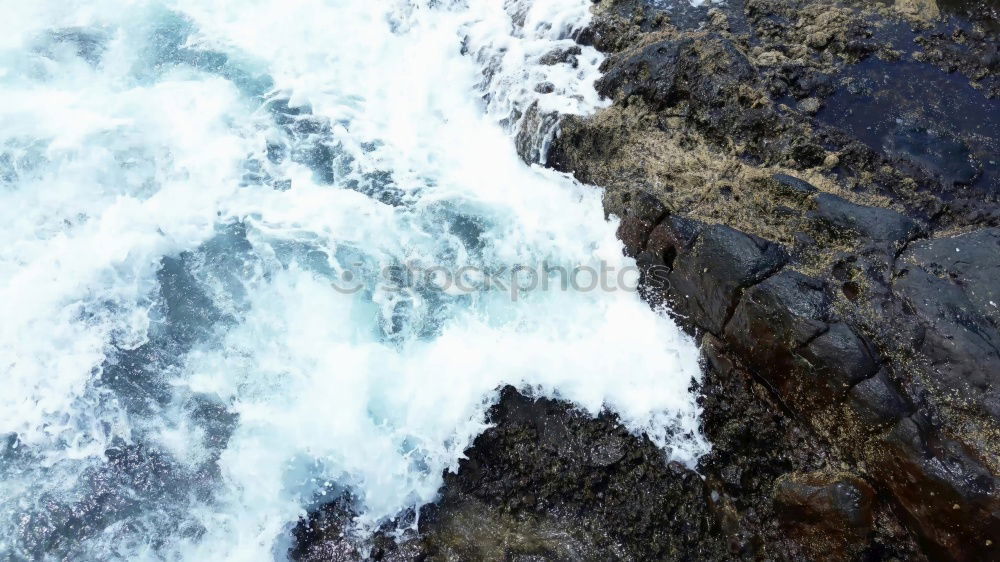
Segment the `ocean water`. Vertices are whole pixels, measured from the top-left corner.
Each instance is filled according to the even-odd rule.
[[[503,384],[570,401],[591,414],[609,408],[636,434],[645,434],[664,449],[664,458],[691,463],[707,450],[690,384],[700,377],[696,345],[663,314],[652,311],[631,290],[575,286],[530,290],[528,268],[630,268],[601,206],[601,190],[519,159],[512,140],[533,105],[543,113],[588,114],[605,105],[593,89],[602,55],[587,46],[568,56],[550,56],[576,46],[571,36],[589,22],[589,0],[230,0],[7,0],[0,24],[0,364],[0,559],[133,560],[284,560],[296,520],[326,499],[348,493],[357,500],[356,535],[435,500],[445,470],[455,469],[463,452],[486,426],[485,414]],[[473,278],[466,289],[439,281],[461,269]],[[533,132],[541,140],[557,132],[547,125]]]

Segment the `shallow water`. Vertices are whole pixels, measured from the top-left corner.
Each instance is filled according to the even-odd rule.
[[[592,87],[602,57],[589,47],[567,62],[539,64],[545,54],[575,45],[570,36],[589,21],[587,0],[453,1],[410,0],[192,1],[43,0],[13,4],[0,25],[0,302],[5,303],[0,349],[5,385],[0,401],[0,558],[247,560],[285,558],[291,526],[307,509],[346,491],[358,500],[357,533],[434,500],[442,478],[484,426],[484,414],[502,384],[569,400],[593,414],[608,407],[635,433],[647,433],[672,458],[692,463],[705,449],[689,384],[699,377],[696,347],[669,319],[648,309],[632,291],[577,288],[511,291],[509,272],[517,267],[630,267],[602,210],[599,190],[519,160],[511,142],[521,116],[533,102],[544,112],[588,114],[604,104]],[[395,278],[407,266],[452,273],[463,267],[507,285],[443,286],[436,277]]]
[[[845,70],[833,95],[824,100],[824,107],[817,115],[817,120],[844,129],[872,148],[897,159],[906,165],[918,167],[949,187],[957,185],[993,199],[1000,195],[1000,105],[970,84],[967,78],[958,73],[948,73],[930,64],[908,60],[890,61],[869,57]],[[913,50],[913,34],[906,25],[881,27],[875,39],[882,43]]]

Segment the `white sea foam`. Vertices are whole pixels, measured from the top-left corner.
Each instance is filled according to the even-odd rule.
[[[0,25],[0,272],[0,364],[7,384],[0,398],[0,476],[0,555],[85,558],[267,559],[284,556],[290,528],[308,507],[345,489],[357,497],[362,529],[434,500],[446,471],[484,428],[485,412],[503,383],[571,401],[591,414],[609,407],[635,433],[646,433],[673,458],[690,463],[708,447],[697,432],[697,409],[688,384],[699,376],[696,347],[669,319],[651,312],[632,292],[535,291],[513,300],[503,291],[455,294],[423,286],[396,292],[378,286],[378,273],[387,266],[415,262],[490,270],[524,264],[627,267],[596,189],[520,161],[510,141],[520,115],[535,102],[546,112],[585,114],[603,105],[592,86],[602,57],[586,46],[573,64],[539,65],[542,56],[574,45],[571,35],[589,22],[587,0],[433,2],[426,0],[73,1],[20,2]],[[336,289],[352,275],[365,284],[357,293]],[[543,81],[553,85],[551,94],[535,92]]]

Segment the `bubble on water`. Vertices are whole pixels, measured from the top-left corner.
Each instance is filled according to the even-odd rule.
[[[134,2],[20,2],[0,25],[0,235],[0,298],[8,304],[0,331],[0,363],[6,376],[0,400],[0,554],[26,558],[44,555],[73,559],[268,559],[285,556],[292,524],[312,505],[345,492],[357,499],[361,531],[434,500],[443,478],[485,426],[484,414],[505,383],[570,401],[593,415],[608,407],[636,434],[645,433],[673,459],[691,463],[706,450],[689,384],[700,376],[695,343],[629,291],[551,291],[445,290],[434,276],[393,289],[385,275],[413,264],[452,273],[466,266],[486,277],[522,266],[628,266],[612,223],[605,221],[599,190],[521,161],[512,142],[531,111],[585,115],[605,105],[593,88],[602,56],[572,40],[591,18],[587,0],[486,1],[357,0]],[[554,132],[552,121],[530,130],[534,142]]]

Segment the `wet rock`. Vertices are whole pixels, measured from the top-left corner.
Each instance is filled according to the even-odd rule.
[[[1000,327],[1000,228],[986,228],[957,236],[935,239],[913,244],[903,258],[903,262],[912,262],[917,264],[941,278],[950,280],[959,285],[977,313],[991,320],[994,326]]]
[[[656,259],[658,264],[665,266],[669,269],[673,264],[678,252],[685,251],[693,245],[703,226],[701,223],[677,216],[668,216],[651,231],[646,243],[645,252]]]
[[[725,353],[725,344],[720,340],[711,334],[707,334],[703,337],[702,344],[702,351],[703,355],[708,361],[714,370],[724,376],[729,375],[735,367],[732,361]]]
[[[726,548],[709,501],[709,492],[697,474],[679,465],[666,463],[660,450],[650,442],[627,433],[610,415],[595,419],[572,410],[566,403],[527,398],[508,386],[489,415],[493,426],[477,438],[457,474],[447,474],[443,501],[421,518],[428,553],[449,559],[511,559],[531,555],[547,560],[676,558],[680,553],[709,560],[722,556]]]
[[[637,256],[645,246],[648,238],[654,226],[651,222],[647,221],[635,216],[628,216],[621,221],[617,230],[617,238],[623,242],[625,254],[631,257]]]
[[[664,204],[655,196],[646,191],[642,190],[637,193],[632,199],[629,211],[629,216],[635,217],[641,220],[654,224],[660,222],[667,215],[668,210]]]
[[[0,435],[0,459],[6,459],[14,455],[19,447],[19,441],[18,434],[13,432],[7,432]]]
[[[643,253],[654,227],[667,216],[668,210],[665,205],[654,196],[646,191],[639,190],[631,199],[627,215],[622,220],[617,231],[618,237],[624,244],[625,254],[631,257],[636,257]],[[652,250],[651,257],[655,259],[661,256],[665,247]],[[653,247],[661,246],[663,242],[656,242]]]
[[[800,110],[810,115],[817,113],[823,106],[822,98],[832,94],[835,88],[833,79],[830,75],[814,68],[791,64],[781,66],[781,75],[788,81],[792,95],[800,100],[799,105]]]
[[[707,492],[697,475],[681,466],[667,463],[656,446],[627,432],[611,415],[594,418],[573,410],[568,404],[550,400],[535,400],[507,387],[502,391],[500,402],[490,410],[491,427],[476,439],[456,473],[448,473],[440,502],[421,510],[418,535],[409,531],[397,536],[391,524],[385,527],[367,544],[356,543],[348,533],[353,515],[351,498],[344,496],[311,513],[295,529],[296,542],[290,553],[295,560],[358,560],[366,549],[377,560],[564,560],[641,559],[648,554],[667,559],[680,551],[714,559],[724,553],[724,539],[703,540],[716,533],[715,516],[710,507]]]
[[[144,446],[127,444],[117,439],[105,452],[106,462],[88,467],[76,476],[84,493],[66,495],[44,494],[37,505],[8,506],[20,521],[19,530],[23,553],[30,553],[30,558],[40,560],[55,557],[68,560],[86,559],[87,555],[79,548],[81,542],[98,537],[114,524],[129,524],[144,505],[154,504],[172,506],[182,500],[178,496],[189,491],[198,494],[207,493],[207,484],[200,485],[197,481],[182,482],[184,472],[166,455]],[[165,509],[176,510],[183,508],[169,507]]]
[[[549,66],[562,63],[576,65],[576,57],[582,53],[581,46],[573,46],[567,48],[554,50],[546,54],[539,59],[539,64],[545,65]]]
[[[638,95],[650,101],[665,104],[669,104],[676,99],[675,82],[679,69],[682,44],[676,41],[665,41],[648,46],[638,53],[630,57],[623,63],[600,79],[597,86],[601,95],[614,96],[617,91],[625,98],[634,95]]]
[[[551,93],[555,91],[555,86],[550,82],[543,82],[536,85],[534,89],[537,93],[543,94],[547,94]]]
[[[703,330],[720,335],[743,289],[759,282],[779,269],[787,260],[787,255],[781,247],[768,241],[745,234],[724,225],[711,225],[703,227],[690,249],[677,248],[677,256],[674,260],[673,269],[669,274],[675,312],[698,319],[698,324]]]
[[[889,488],[905,511],[911,524],[920,531],[927,542],[927,548],[933,557],[960,560],[993,560],[1000,554],[1000,502],[996,497],[997,480],[968,447],[933,430],[933,423],[920,415],[902,418],[878,444],[881,462],[875,466],[875,473]]]
[[[909,401],[890,378],[887,372],[884,368],[877,375],[862,381],[854,386],[850,391],[850,400],[853,411],[859,416],[864,424],[875,429],[894,422],[913,413],[913,408]]]
[[[772,177],[779,185],[784,193],[797,196],[805,196],[819,191],[815,186],[801,179],[785,174],[776,174]]]
[[[791,159],[798,167],[805,168],[812,168],[820,166],[826,160],[826,151],[821,145],[801,139],[793,139],[787,152]]]
[[[756,73],[750,62],[734,43],[718,36],[711,36],[701,39],[667,40],[652,44],[629,56],[610,70],[596,85],[602,94],[610,97],[618,94],[625,98],[637,95],[656,107],[667,107],[687,98],[707,104],[726,97],[743,83],[756,81]],[[705,68],[704,51],[710,51],[715,58],[711,69]]]
[[[783,271],[746,291],[726,328],[725,336],[728,342],[758,370],[759,374],[775,387],[783,398],[799,409],[829,402],[846,393],[850,387],[875,373],[877,361],[871,345],[846,324],[828,321],[829,298],[820,282],[794,271]]]
[[[541,110],[537,101],[535,102],[519,118],[517,122],[517,132],[515,138],[515,147],[518,154],[524,162],[529,164],[541,162],[547,151],[547,144],[550,140],[549,135],[558,124],[558,114]],[[553,85],[548,83],[538,84],[544,90]],[[538,93],[546,93],[545,90]]]
[[[800,348],[817,337],[829,328],[826,321],[829,298],[820,281],[795,271],[783,271],[746,291],[727,329],[727,339],[737,345],[750,349]]]
[[[832,450],[821,445],[802,424],[801,420],[783,414],[780,404],[775,403],[765,386],[734,363],[724,343],[707,334],[703,341],[703,348],[710,363],[705,375],[705,388],[701,403],[705,410],[703,418],[704,429],[714,448],[700,463],[699,472],[706,476],[709,486],[716,492],[714,496],[731,549],[733,559],[809,559],[799,543],[799,539],[780,526],[774,499],[775,482],[788,473],[812,473],[827,463]]]
[[[802,543],[808,545],[810,553],[816,560],[845,560],[857,555],[857,546],[873,529],[873,506],[875,495],[874,490],[865,481],[853,476],[819,472],[804,474],[788,474],[779,479],[775,486],[775,500],[779,514],[785,527],[792,533],[800,535]]]
[[[814,374],[824,379],[837,395],[847,391],[850,387],[875,374],[878,360],[872,345],[847,324],[840,322],[834,322],[828,326],[827,330],[808,343],[798,354],[812,369]]]
[[[1000,336],[997,327],[996,295],[1000,292],[1000,279],[995,275],[1000,269],[1000,256],[996,251],[1000,238],[996,229],[989,229],[951,238],[941,238],[916,245],[905,253],[897,263],[894,289],[904,301],[902,315],[913,317],[920,327],[919,338],[912,344],[933,364],[936,377],[953,393],[958,393],[970,405],[974,405],[993,416],[1000,416]]]
[[[335,501],[327,503],[310,514],[309,518],[300,521],[293,531],[294,544],[289,553],[289,559],[306,562],[346,562],[361,558],[359,550],[347,537],[350,521],[353,514],[349,497],[343,497]]]
[[[799,522],[815,522],[827,527],[827,531],[836,532],[843,531],[865,533],[869,532],[873,526],[872,513],[874,490],[863,480],[853,476],[833,475],[820,472],[807,474],[788,474],[776,483],[775,500],[782,508],[782,516],[790,521]]]
[[[919,226],[915,221],[893,210],[853,204],[838,196],[822,192],[815,200],[816,207],[811,216],[831,227],[856,233],[875,242],[899,244],[909,240],[919,232]]]

